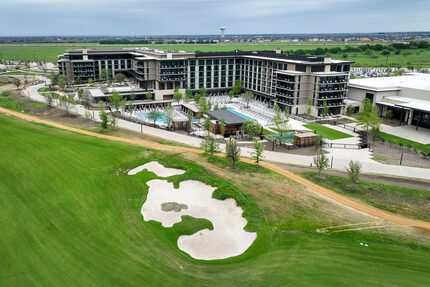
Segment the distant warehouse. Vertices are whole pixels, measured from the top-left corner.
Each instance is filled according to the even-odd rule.
[[[346,95],[349,78],[350,69],[352,62],[348,61],[333,60],[329,58],[310,56],[293,56],[284,54],[280,51],[236,52],[195,53],[179,51],[180,52],[163,51],[144,48],[140,49],[73,49],[60,56],[58,61],[60,74],[65,75],[70,83],[78,80],[85,81],[89,79],[100,80],[103,71],[113,78],[116,73],[122,73],[136,81],[141,89],[153,92],[156,100],[166,100],[172,98],[175,88],[183,92],[187,89],[194,91],[205,89],[209,92],[217,92],[224,93],[232,88],[236,81],[242,81],[244,89],[255,94],[257,98],[273,103],[277,103],[282,109],[287,109],[294,114],[305,114],[310,101],[312,115],[322,115],[323,105],[328,106],[328,113],[332,115],[344,113]]]

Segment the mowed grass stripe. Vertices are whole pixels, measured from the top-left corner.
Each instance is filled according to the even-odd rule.
[[[330,128],[317,123],[313,123],[311,124],[307,124],[303,126],[305,127],[325,138],[332,140],[334,140],[348,138],[353,137],[350,135]]]

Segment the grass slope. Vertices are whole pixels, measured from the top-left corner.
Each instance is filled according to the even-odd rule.
[[[303,126],[315,132],[325,138],[332,140],[342,139],[352,137],[351,135],[344,133],[316,123],[311,123],[313,124],[307,124]]]
[[[270,191],[252,181],[257,175],[270,181],[283,179],[264,173],[251,173],[246,169],[239,168],[240,178],[236,185],[177,155],[168,154],[80,135],[0,115],[0,263],[0,286],[241,286],[430,286],[430,248],[422,243],[410,243],[396,237],[370,232],[320,234],[315,232],[316,227],[333,225],[332,211],[337,207],[331,206],[330,212],[323,213],[319,205],[305,205],[293,198]],[[249,223],[246,229],[258,231],[258,239],[244,255],[229,260],[208,262],[194,260],[177,248],[176,242],[178,235],[192,233],[203,228],[210,228],[210,222],[188,218],[171,229],[165,229],[157,222],[144,222],[140,213],[147,191],[146,181],[156,176],[146,171],[132,177],[125,175],[124,171],[150,160],[156,160],[168,166],[187,169],[187,174],[170,178],[175,184],[190,177],[218,187],[215,196],[219,198],[234,197],[243,208]],[[282,188],[294,190],[293,185],[285,181]],[[359,242],[368,242],[369,248],[360,247]],[[241,189],[247,182],[253,190]],[[222,165],[223,161],[216,161],[216,165]]]
[[[379,139],[386,142],[394,144],[396,144],[407,147],[411,147],[417,150],[425,153],[429,155],[430,155],[430,144],[423,144],[410,140],[393,135],[382,132],[379,132],[378,135]]]

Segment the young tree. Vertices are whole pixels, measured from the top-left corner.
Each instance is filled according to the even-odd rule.
[[[229,138],[227,141],[226,146],[226,156],[229,161],[233,164],[237,161],[239,160],[240,152],[240,148],[238,145],[237,141],[233,138]]]
[[[67,84],[67,80],[64,76],[60,76],[58,81],[58,85],[61,90],[64,90]]]
[[[13,83],[16,87],[16,89],[20,89],[19,88],[21,85],[21,81],[19,79],[15,79],[14,78]]]
[[[177,89],[175,89],[174,92],[173,98],[176,102],[177,100],[178,106],[183,97],[182,93]]]
[[[347,116],[351,116],[354,112],[354,107],[352,105],[348,105],[346,109],[346,114]]]
[[[325,118],[328,116],[329,110],[328,104],[327,101],[325,101],[323,102],[322,117]]]
[[[325,154],[322,149],[319,149],[316,155],[314,156],[313,161],[315,165],[318,169],[318,176],[320,176],[323,170],[327,169],[329,166],[329,160],[327,156]]]
[[[145,96],[146,99],[149,100],[153,100],[154,98],[154,93],[150,91],[148,91]]]
[[[209,105],[209,104],[206,98],[205,97],[201,97],[199,101],[199,110],[203,113],[204,113],[210,108]]]
[[[92,85],[94,82],[95,81],[91,78],[90,77],[87,81],[88,85]]]
[[[200,101],[202,97],[200,93],[195,93],[194,96],[194,100],[196,104],[197,102],[197,105]]]
[[[224,118],[221,118],[221,119],[218,124],[219,126],[220,135],[224,137],[225,133],[225,129],[226,127]]]
[[[235,95],[233,90],[230,90],[228,93],[229,100],[231,101],[233,99],[234,95]]]
[[[124,106],[125,102],[125,101],[121,95],[117,92],[114,92],[109,98],[109,102],[110,106],[114,108],[117,113],[121,107]]]
[[[187,101],[189,101],[192,97],[192,91],[190,89],[186,89],[184,96],[184,100]]]
[[[241,98],[242,98],[242,99],[246,104],[246,108],[249,108],[249,103],[254,99],[254,95],[250,92],[247,92],[243,94]]]
[[[233,95],[237,95],[241,93],[243,89],[243,85],[242,81],[238,80],[239,81],[236,81],[232,88],[233,94]]]
[[[83,98],[84,90],[83,88],[78,88],[77,91],[77,95],[79,100],[81,100]]]
[[[258,123],[253,121],[248,120],[246,121],[245,121],[241,128],[242,131],[250,137],[253,138],[257,136],[261,131],[261,127]]]
[[[67,114],[68,112],[69,114],[69,110],[72,104],[74,104],[74,96],[72,95],[63,95],[65,96],[60,96],[60,102],[61,106],[63,106]]]
[[[200,93],[202,97],[206,97],[207,95],[207,90],[203,88],[200,90]]]
[[[190,110],[187,114],[187,119],[188,133],[191,133],[191,128],[193,120],[193,114]]]
[[[82,80],[79,76],[75,81],[76,86],[77,85],[81,85],[82,84]]]
[[[108,115],[104,109],[102,107],[99,113],[99,117],[101,122],[100,123],[100,127],[103,129],[108,129],[109,127],[109,119]]]
[[[260,161],[264,158],[263,154],[264,150],[264,146],[262,142],[257,138],[254,138],[254,150],[252,154],[252,158],[254,159],[257,166],[259,165]]]
[[[282,113],[282,112],[278,105],[275,104],[274,108],[275,114],[272,119],[272,121],[274,124],[279,134],[279,138],[280,144],[282,144],[284,140],[284,135],[288,132],[289,128],[289,118],[288,107],[286,108],[284,113]]]
[[[169,129],[171,128],[173,122],[173,118],[174,108],[170,105],[168,105],[165,109],[164,111],[165,121],[166,124]]]
[[[203,140],[201,144],[202,148],[203,149],[205,153],[209,153],[211,156],[215,153],[220,151],[219,145],[216,141],[214,137],[210,136],[206,136]]]
[[[208,133],[208,135],[211,130],[212,126],[211,120],[209,118],[205,118],[204,121],[204,128]]]
[[[352,183],[354,184],[358,183],[360,174],[361,174],[362,166],[360,162],[350,160],[349,165],[346,169],[349,178]]]
[[[381,120],[378,115],[377,111],[377,107],[373,105],[373,104],[369,99],[365,99],[363,102],[363,109],[358,113],[357,118],[359,125],[363,126],[367,133],[369,137],[373,130],[374,133],[375,132],[379,130],[381,124]]]
[[[116,73],[115,76],[115,80],[117,83],[121,83],[121,84],[123,83],[125,79],[125,75],[121,73]]]
[[[48,106],[49,107],[53,106],[52,105],[53,100],[52,95],[51,93],[46,93],[42,95],[46,98],[45,99],[46,103]]]
[[[147,115],[147,118],[153,121],[154,128],[156,126],[156,122],[158,118],[162,116],[162,113],[156,110],[154,110],[150,111]]]
[[[102,69],[100,73],[100,78],[104,81],[108,81],[110,78],[110,74],[108,70],[106,69]]]
[[[306,102],[306,111],[307,115],[310,115],[312,111],[313,101],[313,99],[312,98],[308,98]]]

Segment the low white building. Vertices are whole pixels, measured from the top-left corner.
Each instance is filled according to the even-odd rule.
[[[360,106],[364,99],[368,99],[378,106],[378,111],[381,116],[386,116],[387,111],[391,111],[392,119],[399,119],[399,125],[404,124],[415,125],[418,127],[430,128],[430,74],[424,74],[412,73],[401,76],[391,77],[356,79],[351,79],[349,83],[349,88],[345,104],[349,104],[356,107]]]

